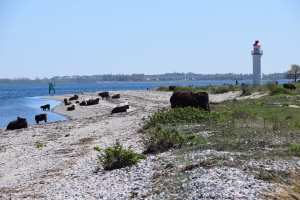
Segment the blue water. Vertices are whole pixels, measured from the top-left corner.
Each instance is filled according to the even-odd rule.
[[[192,84],[195,86],[205,86],[210,84],[212,85],[235,84],[235,80],[230,80],[226,81],[185,81],[163,82],[116,82],[110,83],[88,84],[55,84],[55,95],[52,90],[49,95],[48,84],[0,84],[0,128],[6,127],[9,122],[17,119],[18,116],[27,119],[28,124],[35,124],[35,115],[47,112],[48,122],[53,122],[61,120],[67,120],[67,117],[50,112],[55,107],[61,103],[60,101],[50,100],[45,99],[42,97],[49,96],[67,94],[79,94],[89,92],[101,92],[105,91],[128,90],[146,90],[147,88],[150,90],[160,86],[178,85],[185,86]],[[50,111],[44,111],[39,107],[46,104],[50,104]],[[244,83],[251,84],[252,80],[242,80],[238,83]],[[281,79],[283,80],[278,80],[279,84],[288,82],[289,80]],[[264,85],[267,81],[263,81]]]

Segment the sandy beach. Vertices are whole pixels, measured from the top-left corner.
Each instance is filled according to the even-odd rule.
[[[8,131],[0,128],[0,199],[124,199],[134,197],[133,191],[138,190],[136,199],[150,199],[155,198],[150,195],[152,187],[151,182],[153,174],[153,168],[159,156],[164,155],[150,156],[140,164],[134,167],[121,170],[95,173],[98,164],[97,153],[93,148],[97,146],[104,148],[114,145],[117,140],[127,149],[130,145],[133,150],[139,153],[143,151],[140,129],[142,125],[142,118],[147,116],[164,107],[170,107],[169,100],[172,92],[144,91],[110,91],[110,95],[121,94],[121,99],[101,100],[98,105],[84,106],[76,105],[74,111],[67,111],[68,106],[63,104],[63,99],[71,97],[75,94],[53,96],[46,98],[62,101],[60,105],[54,108],[52,112],[67,116],[69,120],[47,123],[42,122],[39,124],[31,125],[26,129]],[[226,94],[210,95],[210,102],[219,102],[226,99],[239,98],[240,92],[231,92]],[[111,114],[111,109],[127,101],[129,102],[130,108],[126,113]],[[84,93],[79,95],[79,101],[91,98],[99,98],[98,93]],[[40,148],[36,147],[35,142],[41,142],[44,146]],[[251,98],[260,97],[255,93]]]

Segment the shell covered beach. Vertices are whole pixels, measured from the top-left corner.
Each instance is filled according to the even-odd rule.
[[[271,188],[270,184],[261,180],[254,179],[253,175],[236,168],[223,167],[207,168],[198,166],[188,171],[181,170],[183,166],[177,166],[177,170],[166,172],[160,167],[165,164],[161,158],[172,159],[169,152],[156,155],[147,155],[147,159],[134,166],[110,171],[97,171],[99,164],[97,156],[98,152],[93,150],[96,145],[103,149],[113,145],[118,141],[126,148],[131,147],[137,153],[143,153],[142,133],[140,130],[143,124],[142,117],[146,118],[156,111],[165,107],[170,107],[171,92],[147,91],[110,91],[110,95],[121,94],[121,99],[100,100],[99,104],[88,106],[82,106],[76,105],[74,111],[67,111],[68,106],[63,103],[64,98],[70,98],[75,94],[52,96],[46,98],[61,101],[60,105],[54,108],[52,112],[67,116],[69,120],[48,123],[40,122],[40,124],[31,125],[26,129],[7,131],[4,128],[0,129],[0,199],[7,199],[136,199],[259,199],[260,192]],[[181,190],[177,192],[153,192],[159,190],[161,186],[170,184],[178,173],[186,174],[187,183],[179,186]],[[210,103],[216,103],[228,99],[239,98],[241,92],[230,92],[223,94],[209,95]],[[184,155],[192,158],[203,159],[208,155],[217,154],[226,154],[226,152],[217,152],[206,150]],[[130,107],[126,113],[111,114],[112,109],[128,100]],[[272,168],[284,168],[299,164],[294,162],[278,162],[274,163],[263,163]],[[92,98],[99,98],[98,93],[84,93],[79,95],[79,101]],[[249,160],[248,167],[257,166],[263,164]],[[44,144],[40,149],[35,146],[37,142]],[[246,98],[259,98],[261,95],[254,95]],[[46,113],[50,111],[40,111]]]

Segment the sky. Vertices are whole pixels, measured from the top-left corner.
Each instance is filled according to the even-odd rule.
[[[255,40],[259,40],[263,51],[261,62],[261,70],[263,74],[282,73],[290,69],[292,64],[300,65],[300,0],[253,0],[249,1],[233,0],[183,0],[179,1],[175,0],[112,0],[106,1],[84,0],[44,0],[0,0],[0,78],[28,78],[32,79],[59,76],[113,74],[142,74],[150,75],[176,72],[180,73],[217,74],[236,73],[249,74],[253,73],[252,57],[251,53]]]

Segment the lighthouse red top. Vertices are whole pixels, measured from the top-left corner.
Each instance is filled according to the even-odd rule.
[[[261,46],[259,42],[259,40],[256,40],[254,45],[252,46]]]

